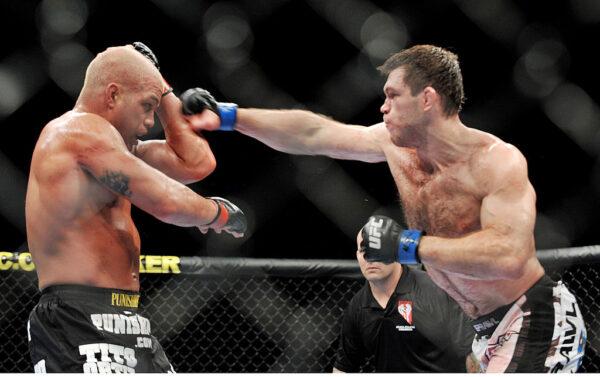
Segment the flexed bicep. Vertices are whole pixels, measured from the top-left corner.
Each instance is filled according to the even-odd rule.
[[[524,159],[520,153],[511,153],[501,162],[503,166],[495,176],[490,178],[491,184],[490,192],[483,199],[480,214],[482,229],[494,229],[504,236],[521,241],[522,238],[529,239],[532,233],[535,224],[536,210],[535,206],[536,194],[527,176],[527,166]]]
[[[519,277],[526,266],[526,261],[530,259],[535,250],[533,235],[536,216],[536,194],[527,176],[527,166],[524,158],[519,152],[506,153],[504,158],[497,161],[502,163],[502,167],[496,170],[495,176],[491,177],[492,186],[488,195],[483,199],[480,214],[482,231],[487,232],[492,236],[488,238],[491,245],[496,245],[496,263],[505,274],[510,277]]]
[[[165,132],[166,140],[152,140],[139,142],[134,152],[136,156],[157,169],[180,182],[188,184],[201,180],[213,172],[216,166],[216,161],[208,142],[183,114],[181,102],[172,92],[164,96],[157,111]],[[217,115],[208,110],[199,115],[206,123],[213,123],[218,124],[219,120]]]

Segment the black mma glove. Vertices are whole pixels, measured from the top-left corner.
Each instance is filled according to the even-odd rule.
[[[208,109],[218,114],[218,105],[216,101],[212,95],[207,90],[200,88],[193,88],[187,90],[181,94],[180,99],[182,103],[182,110],[185,115],[191,115],[201,113],[203,110]]]
[[[160,67],[156,56],[148,46],[141,42],[132,42],[134,49],[151,61],[156,68],[160,71]],[[163,77],[163,83],[164,89],[163,87],[162,97],[167,95],[173,91],[173,88],[168,84]]]
[[[371,216],[361,232],[363,238],[360,245],[361,251],[365,252],[364,258],[370,262],[381,262],[387,264],[397,262],[404,264],[415,264],[420,263],[418,256],[418,247],[422,232],[417,230],[404,230],[399,224],[389,217],[383,216]]]
[[[193,88],[185,91],[180,97],[182,104],[182,112],[186,115],[191,115],[200,113],[206,109],[213,111],[219,116],[221,121],[219,130],[228,131],[234,130],[237,118],[237,105],[233,103],[218,103],[214,98],[207,90],[200,88]]]
[[[212,221],[204,226],[217,230],[223,230],[229,233],[235,233],[243,235],[247,229],[247,221],[244,214],[241,209],[226,199],[218,197],[208,197],[217,204],[218,208],[217,214]]]
[[[132,44],[135,50],[142,54],[143,55],[153,63],[156,68],[160,70],[160,68],[157,57],[156,56],[148,46],[141,42],[133,42]]]

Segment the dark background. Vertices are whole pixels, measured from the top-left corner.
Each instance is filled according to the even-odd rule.
[[[466,125],[493,133],[518,147],[528,159],[530,178],[538,194],[537,248],[567,247],[600,244],[599,220],[600,174],[600,121],[597,48],[599,36],[600,2],[593,0],[548,1],[472,0],[432,0],[395,2],[352,0],[261,1],[219,2],[183,0],[161,1],[8,0],[0,2],[0,121],[2,133],[0,140],[0,226],[3,230],[0,251],[25,248],[24,198],[31,154],[41,128],[51,119],[72,108],[90,59],[108,46],[143,41],[158,55],[164,77],[180,92],[196,85],[210,90],[219,100],[236,102],[245,107],[284,108],[306,108],[352,124],[370,125],[380,121],[383,81],[375,69],[386,57],[406,46],[421,43],[436,44],[456,52],[460,56],[467,99],[461,118]],[[396,189],[386,164],[370,164],[282,154],[237,132],[206,133],[219,165],[214,173],[191,188],[204,195],[221,195],[239,204],[249,217],[249,234],[241,240],[168,225],[134,209],[134,216],[142,238],[142,254],[299,258],[354,258],[354,235],[372,212],[383,213],[401,218]],[[153,137],[164,137],[157,125]]]

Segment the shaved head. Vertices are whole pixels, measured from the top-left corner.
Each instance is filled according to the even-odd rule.
[[[124,86],[131,90],[136,91],[147,85],[156,85],[160,91],[161,79],[161,75],[153,64],[145,57],[138,52],[130,45],[125,46],[111,47],[100,53],[92,60],[87,69],[81,96],[101,90],[111,83],[116,83]]]
[[[164,81],[159,71],[149,59],[134,49],[132,45],[109,48],[97,55],[88,66],[83,87],[74,108],[77,111],[96,114],[102,117],[118,130],[129,148],[136,144],[139,137],[146,134],[154,124],[154,113],[160,104],[164,85]]]

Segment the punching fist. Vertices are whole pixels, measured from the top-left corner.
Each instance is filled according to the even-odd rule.
[[[389,217],[383,216],[371,216],[361,232],[363,239],[360,246],[361,250],[365,252],[364,258],[370,262],[381,262],[387,264],[397,262],[404,264],[415,264],[420,263],[418,256],[418,247],[422,232],[417,230],[404,230],[399,224]]]
[[[209,229],[213,229],[218,233],[224,231],[231,234],[237,238],[242,237],[247,229],[247,221],[244,214],[241,209],[226,199],[218,197],[208,197],[216,203],[218,207],[217,214],[211,222],[201,227],[200,230],[205,234]]]
[[[151,61],[157,69],[160,69],[157,57],[156,56],[148,46],[141,42],[133,42],[132,44],[135,50],[137,51],[143,55]]]
[[[182,110],[183,114],[188,115],[198,114],[207,109],[212,111],[218,114],[218,106],[216,101],[212,95],[207,90],[200,88],[194,88],[186,90],[180,97],[182,104]]]
[[[237,119],[237,105],[232,103],[218,103],[214,98],[207,90],[200,88],[193,88],[185,91],[180,97],[182,104],[182,113],[188,116],[202,113],[206,109],[213,111],[220,117],[220,125],[218,130],[227,131],[234,130]]]

